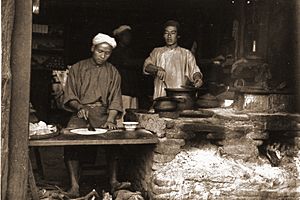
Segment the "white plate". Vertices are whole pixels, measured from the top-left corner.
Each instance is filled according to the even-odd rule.
[[[106,133],[107,131],[106,129],[96,128],[95,127],[96,131],[90,131],[86,128],[80,128],[76,129],[73,129],[69,131],[76,134],[85,135],[94,135]]]
[[[121,122],[125,125],[138,125],[140,123],[138,122]]]

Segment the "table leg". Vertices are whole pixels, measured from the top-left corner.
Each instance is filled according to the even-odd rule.
[[[43,167],[41,159],[41,155],[39,149],[39,147],[33,147],[34,155],[35,155],[36,163],[39,175],[43,178],[44,178]]]
[[[31,162],[29,159],[29,167],[28,180],[29,184],[32,197],[33,200],[40,200],[37,187],[36,188],[36,184],[34,176],[32,167]]]

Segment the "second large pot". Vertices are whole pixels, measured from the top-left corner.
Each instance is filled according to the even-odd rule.
[[[177,106],[177,109],[180,110],[190,110],[195,109],[196,93],[197,92],[196,88],[165,88],[167,96],[168,97],[172,97],[177,99],[180,100]]]
[[[177,111],[179,100],[175,98],[171,97],[167,97],[165,96],[163,97],[159,97],[155,99],[153,103],[153,107],[156,113],[157,112],[173,112]]]

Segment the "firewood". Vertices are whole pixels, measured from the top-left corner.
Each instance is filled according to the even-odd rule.
[[[72,200],[95,200],[95,197],[99,197],[99,195],[94,188],[91,192],[86,195],[86,196],[73,199],[69,199]]]

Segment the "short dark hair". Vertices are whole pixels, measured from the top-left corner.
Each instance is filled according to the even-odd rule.
[[[177,28],[177,32],[179,32],[180,28],[180,26],[179,22],[178,22],[174,20],[168,20],[164,25],[164,29],[169,26],[173,26]]]

